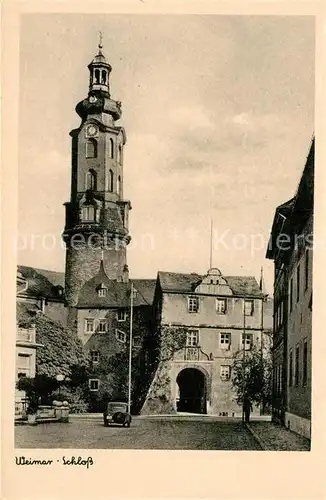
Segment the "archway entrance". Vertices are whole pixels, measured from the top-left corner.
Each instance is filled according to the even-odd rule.
[[[185,368],[177,375],[177,382],[179,389],[179,401],[177,401],[177,411],[181,412],[198,413],[206,414],[206,379],[204,374],[199,370],[195,368]]]

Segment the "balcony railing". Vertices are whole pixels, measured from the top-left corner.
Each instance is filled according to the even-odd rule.
[[[17,341],[19,341],[29,343],[35,343],[36,335],[35,328],[33,327],[31,328],[19,328],[17,332]]]

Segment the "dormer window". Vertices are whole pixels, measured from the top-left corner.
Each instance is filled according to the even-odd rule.
[[[102,283],[98,289],[97,288],[98,296],[101,297],[105,297],[107,292],[107,289],[105,285],[103,284]]]

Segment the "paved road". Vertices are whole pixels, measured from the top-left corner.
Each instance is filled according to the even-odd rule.
[[[16,448],[49,448],[98,449],[152,449],[197,450],[260,450],[259,446],[247,429],[238,421],[223,421],[208,417],[198,417],[188,418],[139,418],[135,417],[130,428],[114,427],[105,428],[100,418],[91,420],[72,418],[69,423],[40,424],[36,426],[15,426],[15,434]]]

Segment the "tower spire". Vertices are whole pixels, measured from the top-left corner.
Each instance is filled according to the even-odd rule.
[[[103,47],[103,35],[102,31],[99,31],[99,42],[98,47],[100,51],[101,51],[101,50]]]

